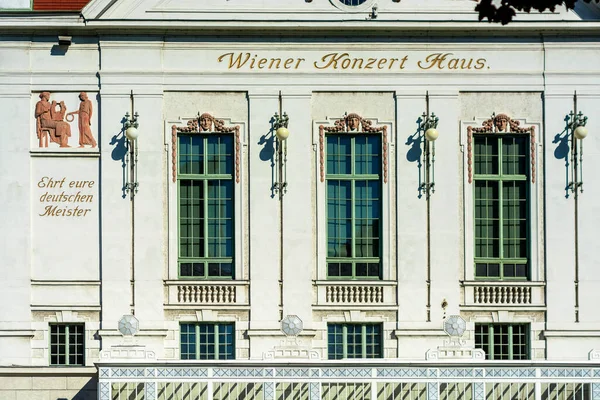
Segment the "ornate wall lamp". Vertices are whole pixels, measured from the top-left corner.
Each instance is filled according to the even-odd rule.
[[[588,134],[588,130],[585,126],[587,122],[588,117],[583,115],[581,111],[577,112],[577,98],[575,93],[574,98],[574,111],[571,111],[567,118],[567,134],[571,136],[571,159],[572,163],[571,180],[568,184],[568,188],[570,188],[573,193],[576,193],[578,188],[583,192],[582,168],[583,146],[583,140]]]
[[[137,180],[137,168],[138,156],[137,139],[139,135],[138,127],[139,127],[138,119],[139,115],[136,111],[131,117],[128,111],[125,115],[124,127],[125,135],[128,140],[127,144],[128,152],[127,164],[129,165],[129,169],[127,172],[125,187],[125,191],[133,197],[138,191],[139,184]],[[133,101],[132,103],[132,110],[133,108]]]
[[[439,134],[437,127],[439,119],[434,113],[429,114],[429,99],[427,93],[426,97],[427,109],[423,114],[421,118],[421,122],[419,128],[420,132],[424,132],[423,149],[423,164],[425,167],[420,187],[421,190],[426,192],[426,198],[429,198],[430,194],[435,193],[435,170],[434,166],[435,160],[435,140],[438,138]]]
[[[276,162],[277,166],[273,188],[274,192],[279,194],[279,198],[282,199],[287,189],[287,175],[286,171],[287,153],[287,143],[286,141],[290,133],[287,127],[288,127],[289,117],[285,112],[282,112],[281,92],[279,95],[279,112],[274,114],[273,121],[273,127],[277,141]]]

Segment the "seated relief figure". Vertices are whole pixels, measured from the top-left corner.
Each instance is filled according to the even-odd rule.
[[[63,121],[66,111],[66,106],[62,100],[58,105],[56,101],[49,102],[50,96],[50,92],[43,92],[39,94],[40,100],[36,103],[35,112],[37,135],[40,147],[48,147],[48,140],[44,133],[47,133],[51,142],[57,143],[61,147],[70,147],[68,144],[68,139],[71,135],[71,131],[70,126],[67,122]],[[57,104],[59,108],[57,111]]]

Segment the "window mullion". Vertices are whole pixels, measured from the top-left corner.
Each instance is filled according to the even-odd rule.
[[[367,350],[367,338],[366,325],[364,324],[362,325],[361,326],[361,354],[362,358],[366,358],[367,357],[367,353],[366,348]]]
[[[215,340],[214,344],[215,350],[215,360],[219,360],[219,326],[218,324],[214,324],[214,334]]]
[[[513,325],[508,325],[508,331],[507,329],[508,335],[508,341],[509,355],[509,359],[512,360],[514,359],[514,354],[513,347],[514,343],[513,338]]]
[[[499,218],[499,271],[500,279],[504,279],[504,266],[503,262],[504,258],[504,217],[503,213],[504,203],[503,193],[504,185],[504,177],[502,168],[503,164],[503,141],[502,137],[498,137],[498,173],[499,179],[497,183],[498,187],[498,196]]]
[[[209,199],[208,184],[208,178],[201,181],[203,189],[203,194],[202,198],[203,202],[202,206],[203,208],[203,215],[204,215],[202,228],[203,232],[203,250],[204,250],[203,254],[205,259],[209,257],[208,250],[208,203]],[[208,270],[208,263],[204,259],[204,277],[207,278],[209,277]]]
[[[489,359],[492,360],[494,359],[494,325],[489,323],[488,328],[488,354],[490,355]]]
[[[70,326],[66,324],[65,329],[65,342],[64,340],[65,346],[65,365],[69,365],[69,330]]]
[[[348,357],[348,337],[347,339],[348,332],[347,325],[345,324],[343,325],[342,326],[342,344],[343,352],[342,356],[344,359]]]
[[[351,236],[352,234],[351,243],[351,252],[350,256],[353,260],[352,265],[352,278],[356,278],[356,264],[354,260],[356,256],[356,194],[355,185],[356,181],[353,179],[351,182]]]
[[[194,324],[195,334],[195,345],[196,343],[195,350],[195,359],[200,359],[200,325],[198,324]]]

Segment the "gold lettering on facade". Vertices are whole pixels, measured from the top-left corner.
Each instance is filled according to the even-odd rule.
[[[229,69],[241,69],[245,66],[252,70],[257,69],[261,70],[298,69],[301,63],[306,60],[303,58],[264,58],[260,57],[256,54],[252,55],[251,53],[225,53],[218,57],[218,62],[225,62]]]
[[[464,59],[466,58],[458,58],[452,57],[454,53],[434,53],[429,55],[423,60],[418,61],[417,65],[420,69],[427,70],[431,69],[444,70],[471,70],[473,69],[478,70],[483,69],[486,65],[486,58],[480,58],[476,60],[472,58]],[[474,61],[476,65],[472,65]]]
[[[246,52],[235,53],[231,52],[222,54],[218,58],[218,63],[224,63],[230,71],[243,69],[254,70],[297,70],[304,66],[310,66],[317,70],[334,70],[363,71],[386,70],[404,70],[410,66],[419,70],[443,70],[447,71],[460,70],[480,70],[488,67],[486,58],[470,58],[455,57],[453,53],[432,53],[419,60],[409,63],[409,55],[404,55],[400,57],[355,57],[347,52],[335,52],[326,54],[309,64],[305,63],[307,59],[296,57],[261,57],[257,54]]]
[[[93,189],[95,185],[95,181],[87,180],[69,180],[65,177],[59,178],[44,176],[37,183],[38,188],[45,189],[67,189],[55,192],[52,190],[46,190],[39,198],[39,203],[49,203],[49,205],[45,205],[42,213],[37,214],[43,217],[85,217],[93,210],[90,208],[80,208],[79,204],[72,207],[69,203],[93,203],[95,195],[82,192],[82,190]]]

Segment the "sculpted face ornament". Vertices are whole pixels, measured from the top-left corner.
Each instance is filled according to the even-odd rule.
[[[494,125],[496,126],[497,132],[507,132],[508,130],[508,125],[510,118],[505,114],[498,114],[494,119]]]
[[[351,131],[359,130],[360,124],[360,118],[361,117],[356,114],[352,113],[347,116],[347,120],[348,128]]]
[[[212,126],[212,117],[208,114],[205,113],[200,116],[200,127],[201,131],[210,131]]]

